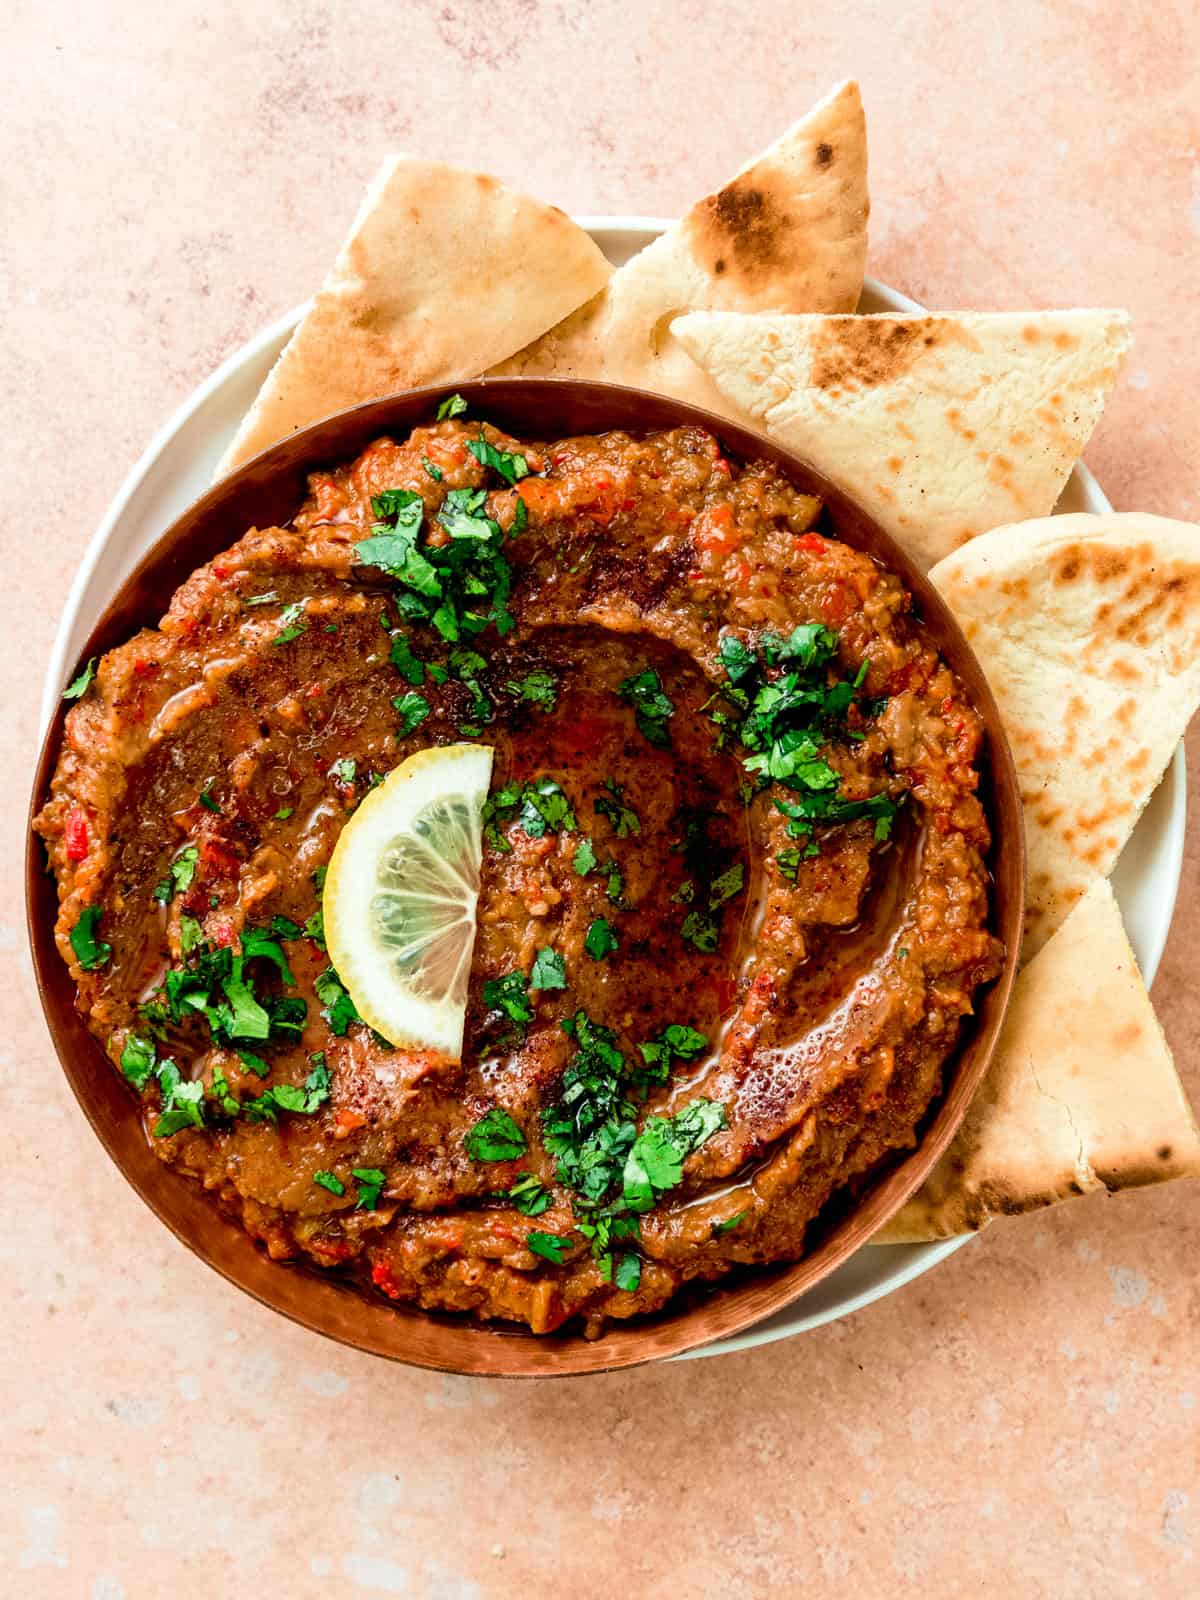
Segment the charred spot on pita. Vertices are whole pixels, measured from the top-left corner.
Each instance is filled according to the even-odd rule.
[[[713,275],[738,275],[749,280],[778,266],[785,254],[784,241],[792,226],[791,219],[767,182],[747,176],[734,181],[699,205],[693,214],[691,226],[699,245],[702,259],[708,257]]]
[[[822,142],[817,146],[815,154],[816,165],[821,168],[827,167],[832,163],[834,156],[834,151],[831,144]]]
[[[832,390],[877,386],[893,381],[907,370],[925,349],[938,342],[939,325],[928,321],[856,316],[830,320],[813,355],[810,381],[817,387]]]

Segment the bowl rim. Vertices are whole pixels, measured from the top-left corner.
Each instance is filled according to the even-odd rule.
[[[869,1185],[852,1209],[824,1232],[816,1249],[796,1263],[771,1266],[706,1288],[701,1298],[636,1321],[609,1323],[601,1339],[589,1341],[576,1331],[546,1335],[374,1301],[329,1274],[272,1261],[200,1188],[158,1160],[131,1111],[134,1099],[67,996],[75,990],[52,937],[58,898],[31,822],[43,804],[58,756],[67,707],[61,700],[43,735],[30,800],[26,846],[26,927],[39,997],[59,1063],[88,1122],[127,1182],[181,1243],[236,1286],[297,1323],[351,1347],[427,1369],[475,1375],[554,1376],[614,1370],[678,1355],[740,1332],[793,1302],[857,1250],[914,1193],[951,1140],[991,1060],[1015,979],[1024,888],[1025,860],[1016,769],[996,704],[977,659],[938,592],[875,520],[801,456],[751,428],[672,398],[593,380],[526,377],[440,384],[368,401],[323,419],[272,446],[208,489],[161,534],[120,586],[93,626],[79,660],[105,652],[140,626],[154,626],[182,578],[258,522],[230,509],[247,500],[282,500],[289,517],[300,507],[308,471],[353,459],[372,438],[429,421],[440,399],[459,391],[485,420],[515,415],[527,403],[596,411],[598,420],[568,432],[698,425],[717,435],[737,459],[772,459],[799,486],[822,496],[840,531],[848,530],[905,583],[939,648],[963,680],[986,725],[984,771],[993,837],[993,925],[1006,943],[1004,969],[984,994],[974,1028],[945,1069],[950,1079],[914,1149]]]

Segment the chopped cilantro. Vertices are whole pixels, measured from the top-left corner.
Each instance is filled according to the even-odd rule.
[[[484,659],[477,651],[460,647],[451,652],[448,661],[449,673],[463,684],[471,696],[470,723],[460,725],[460,732],[469,737],[476,737],[482,730],[482,726],[492,721],[495,714],[493,702],[481,685],[479,677],[486,667]]]
[[[907,959],[909,955],[909,950],[905,947],[900,947],[898,951],[898,957],[901,959]]]
[[[717,655],[729,681],[719,692],[734,710],[710,712],[723,733],[734,727],[746,752],[742,763],[762,787],[774,780],[793,792],[797,799],[775,802],[791,820],[788,832],[794,838],[811,839],[816,823],[836,824],[872,816],[877,842],[889,838],[898,803],[882,793],[857,802],[840,797],[841,774],[822,754],[833,738],[863,739],[859,729],[847,726],[847,716],[855,702],[864,716],[878,716],[885,702],[860,697],[871,663],[862,660],[851,679],[833,677],[839,635],[819,624],[801,624],[786,639],[769,632],[759,635],[756,648],[733,635],[722,636]],[[787,851],[777,859],[785,875],[794,876],[801,856]],[[804,855],[818,853],[810,846]],[[783,667],[774,677],[767,673]]]
[[[524,1173],[501,1197],[508,1199],[521,1214],[531,1217],[538,1216],[548,1209],[551,1202],[551,1195],[533,1173]]]
[[[141,1089],[155,1070],[156,1048],[152,1040],[131,1032],[127,1035],[120,1059],[121,1070],[129,1082],[137,1089]]]
[[[664,748],[670,746],[669,720],[676,708],[664,691],[657,670],[647,669],[622,681],[618,688],[618,695],[634,707],[636,724],[645,739],[652,745]]]
[[[748,1214],[744,1209],[713,1225],[712,1232],[715,1237],[728,1233],[738,1226]]]
[[[437,408],[436,420],[441,421],[464,414],[468,410],[467,402],[460,394],[454,393],[442,401]]]
[[[270,1087],[254,1099],[242,1101],[241,1112],[252,1121],[277,1122],[280,1111],[309,1116],[329,1100],[331,1078],[323,1052],[317,1052],[310,1058],[313,1064],[303,1086],[280,1084]]]
[[[237,1047],[235,1051],[241,1064],[260,1078],[265,1078],[270,1070],[268,1062],[261,1057],[241,1047]]]
[[[593,810],[608,819],[618,838],[624,838],[632,834],[640,834],[640,821],[635,811],[625,803],[623,787],[609,777],[603,781],[608,794],[593,801]]]
[[[293,813],[295,807],[289,806],[281,806],[273,815],[273,820],[287,820]]]
[[[525,1153],[526,1143],[524,1133],[509,1113],[497,1105],[486,1113],[465,1135],[464,1146],[470,1159],[485,1162],[496,1162],[517,1159]]]
[[[443,481],[444,474],[441,468],[434,463],[426,456],[422,456],[422,465],[428,476],[433,480],[437,482]]]
[[[537,952],[529,979],[530,987],[540,990],[564,989],[566,985],[565,963],[562,956],[549,947],[545,947]]]
[[[594,848],[590,839],[585,837],[575,851],[572,862],[574,871],[581,876],[585,876],[597,865],[597,859]]]
[[[619,949],[619,938],[606,918],[597,918],[591,924],[585,938],[585,949],[595,962],[602,960]]]
[[[330,1170],[320,1170],[313,1173],[313,1183],[320,1186],[336,1196],[342,1196],[345,1192],[345,1184]]]
[[[618,1289],[627,1292],[635,1292],[639,1286],[641,1274],[641,1261],[637,1254],[630,1252],[623,1252],[616,1261],[613,1281]]]
[[[528,522],[528,510],[524,499],[518,496],[515,503],[509,531],[510,537],[516,537],[524,530]]]
[[[242,954],[247,959],[265,959],[274,964],[285,984],[293,987],[296,981],[281,946],[273,935],[275,929],[273,924],[271,929],[267,930],[250,927],[244,928],[241,938]]]
[[[152,890],[153,898],[163,904],[167,903],[176,892],[183,893],[189,889],[193,881],[199,859],[199,847],[192,845],[184,848],[170,865],[167,876]]]
[[[398,736],[404,738],[413,732],[430,714],[430,707],[425,697],[411,689],[402,696],[394,697],[392,701],[393,706],[400,716],[401,720]]]
[[[504,687],[507,692],[521,699],[541,706],[548,712],[554,709],[556,703],[558,690],[555,675],[547,669],[536,669],[519,680],[511,680],[505,683]]]
[[[482,466],[495,470],[512,488],[530,472],[525,456],[517,453],[500,451],[489,442],[481,430],[478,438],[467,441],[467,449]]]
[[[68,701],[73,701],[82,697],[90,686],[95,676],[98,657],[91,657],[76,677],[63,692],[62,699]]]
[[[660,1195],[681,1181],[683,1162],[715,1132],[727,1125],[724,1107],[713,1101],[698,1098],[674,1117],[649,1117],[629,1153],[622,1176],[622,1192],[625,1203],[634,1211],[650,1210]]]
[[[355,759],[347,757],[335,761],[329,769],[329,776],[333,778],[336,783],[343,786],[350,786],[354,784],[357,767]]]
[[[692,1061],[707,1048],[708,1041],[705,1035],[687,1025],[670,1024],[655,1039],[637,1044],[647,1070],[645,1075],[654,1081],[663,1082],[667,1080],[673,1059]]]
[[[535,1230],[531,1230],[526,1237],[526,1245],[534,1253],[545,1258],[556,1265],[562,1264],[564,1250],[569,1247],[570,1238]]]
[[[323,906],[318,906],[306,920],[302,931],[304,936],[313,940],[321,950],[326,950],[326,945],[323,914]]]
[[[575,814],[566,796],[556,781],[546,776],[523,784],[512,781],[490,795],[483,808],[484,835],[493,848],[508,854],[512,847],[500,829],[515,820],[530,838],[542,838],[547,832],[574,831],[577,825]]]
[[[391,633],[390,644],[390,660],[406,681],[415,686],[423,684],[425,676],[425,664],[413,654],[407,635],[398,631]]]
[[[281,612],[278,619],[282,629],[271,641],[274,646],[280,646],[297,638],[307,630],[307,622],[303,620],[307,604],[305,599],[288,605]]]
[[[681,928],[682,937],[704,953],[712,953],[718,946],[722,924],[722,905],[742,889],[745,870],[739,861],[714,874],[718,853],[707,834],[707,814],[693,814],[686,822],[683,839],[672,847],[672,853],[682,853],[692,876],[684,880],[672,896],[674,902],[691,906]]]
[[[160,1138],[172,1136],[187,1126],[204,1127],[203,1103],[204,1087],[200,1080],[190,1081],[183,1079],[174,1061],[167,1059],[158,1064],[157,1075],[162,1097],[160,1113],[153,1130],[154,1137]]]
[[[102,916],[101,907],[94,905],[84,907],[69,936],[70,945],[81,968],[86,971],[96,970],[108,962],[112,955],[111,945],[97,939],[96,935]]]
[[[527,996],[525,975],[520,970],[514,970],[500,978],[487,980],[483,988],[483,1003],[489,1010],[501,1012],[514,1022],[522,1026],[533,1019],[534,1013]]]
[[[335,1035],[344,1036],[352,1023],[361,1021],[353,1001],[340,979],[334,968],[330,966],[317,976],[314,983],[314,989],[323,1006],[326,1019]]]
[[[355,1210],[373,1210],[377,1208],[386,1177],[383,1171],[377,1168],[351,1168],[351,1175],[358,1183],[358,1197]]]
[[[326,864],[321,864],[312,872],[312,879],[316,890],[318,894],[322,893],[328,868]]]
[[[180,919],[179,938],[180,953],[186,956],[200,943],[202,936],[202,930],[201,923],[196,919],[186,914],[182,914]]]
[[[256,595],[242,597],[242,604],[247,607],[276,602],[279,597],[277,591],[272,590],[260,593]]]
[[[299,939],[302,935],[302,928],[292,920],[277,913],[272,919],[267,930],[271,936],[277,939]]]

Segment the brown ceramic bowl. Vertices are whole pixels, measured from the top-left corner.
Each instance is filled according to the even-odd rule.
[[[596,1342],[570,1330],[547,1336],[409,1309],[366,1296],[331,1274],[273,1262],[194,1185],[160,1162],[147,1143],[132,1095],[76,1012],[74,986],[52,940],[57,897],[39,841],[30,833],[27,854],[27,908],[33,959],[46,1020],[68,1082],[103,1145],[134,1189],[181,1241],[234,1284],[295,1321],[350,1346],[426,1368],[472,1374],[546,1376],[602,1371],[671,1356],[740,1331],[794,1301],[865,1243],[920,1185],[953,1135],[991,1058],[1013,983],[1023,907],[1024,857],[1016,774],[992,694],[964,637],[937,593],[895,544],[868,516],[805,463],[774,442],[696,408],[630,389],[592,382],[516,378],[459,385],[473,412],[527,439],[620,429],[648,431],[692,423],[713,430],[733,457],[771,459],[803,490],[822,496],[840,537],[899,574],[917,602],[923,620],[985,719],[984,797],[993,829],[994,927],[1008,948],[1004,972],[982,996],[969,1034],[948,1069],[948,1083],[915,1150],[880,1174],[856,1203],[813,1229],[814,1248],[801,1262],[748,1272],[641,1321],[615,1324]],[[83,660],[121,643],[140,627],[155,626],[180,582],[250,527],[286,523],[304,500],[308,470],[353,459],[374,437],[429,421],[445,391],[426,389],[368,403],[308,428],[264,453],[210,490],[165,533],[120,590],[90,634]],[[33,788],[31,816],[42,807],[64,730],[61,708],[46,736]]]

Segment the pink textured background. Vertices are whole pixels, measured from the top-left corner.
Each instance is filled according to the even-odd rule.
[[[493,1386],[408,1372],[342,1352],[262,1311],[194,1261],[154,1222],[102,1156],[60,1080],[35,1006],[24,949],[17,875],[40,680],[62,600],[91,530],[147,436],[221,358],[317,284],[379,156],[396,147],[485,167],[572,210],[676,213],[770,139],[839,76],[860,77],[872,135],[872,272],[937,308],[1116,303],[1134,310],[1139,342],[1088,457],[1117,506],[1198,518],[1200,337],[1200,15],[1193,0],[1072,0],[713,4],[639,0],[362,1],[341,7],[304,0],[94,0],[87,5],[8,0],[0,62],[0,325],[3,329],[6,582],[1,591],[6,686],[0,1085],[8,1140],[0,1252],[5,1317],[0,1592],[25,1597],[414,1596],[427,1600],[522,1599],[544,1587],[575,1597],[883,1593],[1041,1597],[1196,1594],[1199,1572],[1200,1210],[1195,1186],[1083,1201],[990,1232],[919,1284],[843,1323],[753,1354],[560,1385]],[[1200,1004],[1194,967],[1200,873],[1194,841],[1155,999],[1194,1095],[1200,1090]]]

